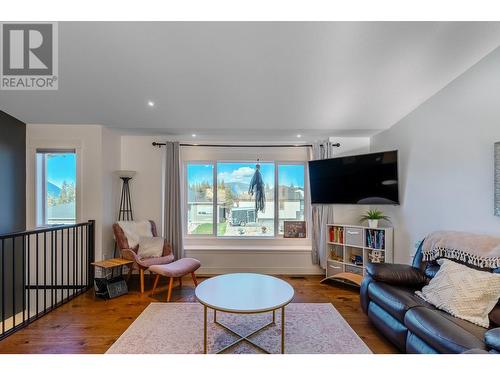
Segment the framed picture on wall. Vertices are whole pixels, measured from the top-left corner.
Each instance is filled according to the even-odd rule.
[[[304,221],[284,221],[284,238],[305,238],[306,236],[306,222]]]

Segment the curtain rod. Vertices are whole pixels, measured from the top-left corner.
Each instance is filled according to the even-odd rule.
[[[180,146],[183,147],[213,147],[234,148],[238,148],[242,147],[247,148],[275,148],[306,147],[312,147],[312,144],[290,145],[282,145],[284,144],[278,145],[230,145],[224,144],[226,145],[216,144],[197,144],[181,143]],[[152,142],[152,146],[158,147],[165,146],[167,143]],[[340,143],[336,143],[331,145],[334,147],[340,147],[341,145]],[[321,144],[320,147],[324,147]]]

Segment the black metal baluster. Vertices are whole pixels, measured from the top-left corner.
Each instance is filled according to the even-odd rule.
[[[14,328],[16,324],[16,318],[15,320],[16,310],[16,289],[15,268],[15,259],[16,255],[15,248],[15,242],[16,236],[12,237],[12,323],[12,328]]]
[[[2,283],[1,287],[2,291],[2,306],[1,310],[2,326],[2,335],[6,334],[5,333],[5,304],[6,300],[5,293],[5,269],[4,265],[5,261],[5,243],[3,239],[2,238],[1,247],[2,251],[1,258],[1,279]]]
[[[37,232],[36,234],[36,316],[38,316],[39,308],[39,236]]]
[[[94,268],[91,263],[93,262],[94,258],[94,253],[95,233],[94,229],[95,227],[93,219],[92,221],[89,221],[89,240],[87,252],[87,289],[90,289],[92,287],[94,280]]]
[[[51,231],[51,238],[50,259],[50,285],[49,287],[51,300],[50,298],[50,305],[48,310],[50,310],[51,306],[53,306],[54,301],[53,303],[54,298],[53,293],[54,271],[54,237],[55,235],[53,231]],[[48,265],[46,262],[45,264],[46,268]]]
[[[70,231],[68,227],[67,232],[67,250],[66,248],[67,253],[67,257],[66,274],[66,299],[69,300],[69,294],[70,286],[69,282],[70,264],[70,254],[69,250],[70,246]]]
[[[91,235],[90,236],[91,227],[89,224],[87,227],[87,239],[86,252],[85,256],[87,268],[86,266],[86,277],[85,281],[86,289],[88,289],[89,283],[89,279],[90,275],[89,270],[89,265],[90,261],[89,260],[90,258],[89,243]]]
[[[44,293],[44,308],[43,312],[47,311],[46,310],[46,300],[47,282],[46,278],[47,276],[47,256],[46,249],[47,241],[46,236],[46,232],[44,232],[44,277],[44,289],[43,287]],[[51,232],[51,238],[53,238],[53,232]]]
[[[82,268],[83,270],[83,263],[82,259],[84,239],[83,230],[84,226],[80,226],[80,232],[81,242],[79,258],[80,258],[79,280],[78,286],[79,288],[79,292],[81,292],[81,288],[83,277]]]
[[[55,296],[54,302],[55,302],[52,306],[53,309],[56,304],[57,306],[57,229],[54,233],[55,237],[54,238],[54,284],[51,286],[54,288]]]
[[[31,258],[30,249],[30,243],[31,237],[28,233],[27,240],[27,264],[28,262],[27,273],[27,302],[28,322],[30,318],[30,312],[31,282],[31,276],[30,278],[31,272],[31,261],[30,256]]]
[[[60,303],[62,304],[64,297],[64,229],[61,229],[61,266],[60,289],[61,299]]]
[[[23,313],[22,311],[23,322],[22,322],[24,325],[26,318],[25,314],[26,304],[26,287],[25,289],[26,283],[26,253],[25,255],[26,248],[25,239],[26,241],[26,236],[24,235],[20,238],[22,238],[22,287],[22,294],[23,300],[22,307]]]
[[[75,276],[76,272],[76,247],[78,242],[77,235],[77,228],[74,227],[73,230],[73,270],[72,274],[73,292],[73,296],[75,295],[76,291],[76,280]]]

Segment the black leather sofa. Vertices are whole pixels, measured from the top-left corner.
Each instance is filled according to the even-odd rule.
[[[367,274],[362,283],[360,292],[361,298],[361,306],[373,324],[394,344],[403,352],[410,353],[463,353],[469,351],[473,353],[487,352],[500,353],[500,305],[498,304],[490,314],[491,327],[487,329],[461,319],[456,318],[445,312],[437,309],[413,293],[426,285],[439,269],[439,265],[435,262],[423,262],[421,245],[416,254],[412,265],[371,263],[366,266]],[[499,267],[491,272],[500,273]]]

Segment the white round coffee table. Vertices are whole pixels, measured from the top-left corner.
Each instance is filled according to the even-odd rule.
[[[207,308],[214,309],[214,323],[237,335],[239,339],[217,352],[220,353],[241,342],[245,341],[267,353],[269,352],[252,341],[250,337],[267,327],[275,324],[275,311],[281,308],[281,353],[285,352],[285,306],[290,303],[294,295],[294,291],[290,284],[282,280],[272,276],[250,273],[236,273],[217,276],[201,282],[195,289],[196,298],[204,307],[204,353],[207,353]],[[272,321],[247,335],[243,336],[221,323],[217,321],[217,311],[240,314],[252,314],[272,312]]]

